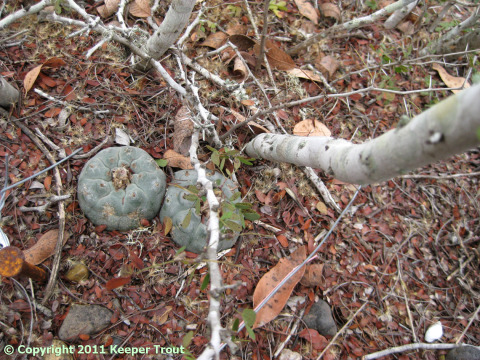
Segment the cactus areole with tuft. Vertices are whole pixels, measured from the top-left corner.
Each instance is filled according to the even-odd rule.
[[[139,227],[142,219],[150,220],[158,214],[165,193],[166,183],[166,176],[149,154],[143,150],[135,147],[126,146],[124,147],[113,147],[103,150],[87,162],[78,178],[78,199],[80,207],[90,221],[96,225],[106,225],[106,230],[114,230],[125,231]]]
[[[204,251],[207,245],[207,234],[208,204],[196,186],[198,176],[196,170],[183,170],[175,173],[174,178],[167,189],[164,202],[160,214],[160,218],[163,223],[167,216],[172,220],[171,236],[174,242],[181,247],[185,246],[187,251],[193,252],[198,254]],[[221,202],[220,211],[220,229],[221,235],[218,248],[219,251],[231,248],[235,243],[242,228],[243,216],[234,204],[241,202],[240,195],[235,184],[220,173],[207,170],[207,178],[214,184],[214,191]]]

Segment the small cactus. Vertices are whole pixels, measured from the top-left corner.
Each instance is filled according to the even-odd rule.
[[[171,236],[174,242],[181,247],[185,246],[187,251],[193,252],[198,254],[204,251],[208,242],[207,235],[206,221],[208,217],[208,204],[202,200],[202,196],[198,192],[196,185],[198,176],[196,170],[183,170],[175,173],[174,178],[167,189],[164,203],[160,212],[160,218],[163,223],[167,216],[172,220]],[[241,199],[234,183],[217,172],[207,170],[207,178],[214,183],[214,191],[221,202],[220,211],[220,226],[221,236],[218,248],[219,251],[231,248],[235,243],[243,224],[243,215],[235,206]]]
[[[103,150],[87,162],[78,179],[78,199],[80,207],[90,221],[96,225],[106,225],[106,230],[114,230],[125,231],[139,227],[142,219],[150,220],[158,214],[166,188],[166,176],[149,154],[141,149],[129,146],[113,147]]]

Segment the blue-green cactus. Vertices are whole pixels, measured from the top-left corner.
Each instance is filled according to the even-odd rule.
[[[78,179],[78,200],[81,208],[90,221],[96,225],[106,225],[107,230],[115,230],[124,231],[140,227],[140,220],[145,219],[150,220],[158,214],[166,188],[166,176],[148,153],[141,149],[129,146],[113,147],[103,150],[87,162]]]
[[[174,242],[181,247],[185,246],[187,251],[199,254],[205,250],[207,243],[207,232],[206,223],[208,207],[195,187],[198,178],[196,170],[183,170],[175,173],[174,178],[167,189],[163,206],[160,212],[160,218],[163,223],[167,216],[172,220],[171,236]],[[221,199],[220,223],[221,237],[218,248],[219,251],[231,248],[235,243],[243,224],[243,214],[234,206],[241,201],[237,188],[233,182],[217,172],[207,170],[207,178],[213,182],[217,198]]]

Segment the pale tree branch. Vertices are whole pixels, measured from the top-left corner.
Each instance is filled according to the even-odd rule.
[[[23,8],[11,14],[0,20],[0,30],[1,30],[18,20],[25,16],[35,14],[39,12],[45,8],[45,7],[53,4],[53,0],[42,0],[34,5]]]
[[[450,97],[412,119],[406,124],[362,144],[353,144],[346,140],[327,137],[302,137],[287,135],[263,134],[256,136],[246,147],[246,153],[252,157],[259,157],[270,160],[288,162],[298,165],[322,169],[337,179],[351,183],[362,184],[376,183],[396,176],[411,170],[468,150],[478,145],[477,131],[480,126],[480,85],[476,85]]]
[[[390,14],[399,9],[400,9],[417,0],[400,0],[387,6],[370,15],[363,17],[354,19],[342,24],[332,26],[327,30],[321,33],[312,36],[306,40],[292,48],[288,52],[289,55],[295,55],[300,51],[328,36],[343,31],[348,31],[371,24],[383,17]]]

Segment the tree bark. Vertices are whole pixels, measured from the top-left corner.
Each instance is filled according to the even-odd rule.
[[[349,141],[327,137],[300,137],[289,135],[263,134],[256,136],[246,147],[246,152],[249,156],[321,169],[337,179],[350,183],[367,184],[380,182],[414,169],[471,149],[480,143],[478,132],[480,131],[480,84],[479,84],[450,97],[412,119],[406,124],[362,144],[353,144]]]

